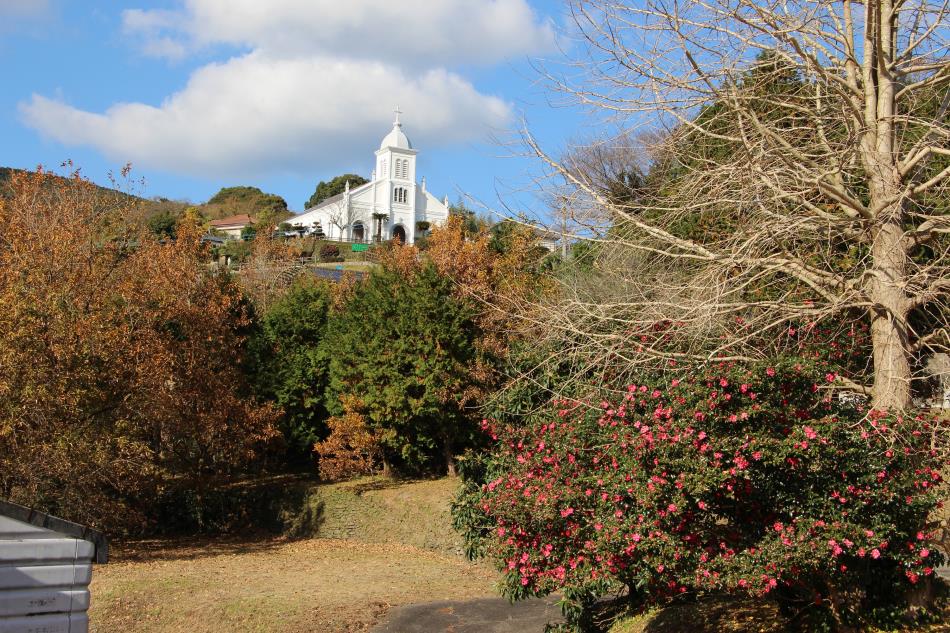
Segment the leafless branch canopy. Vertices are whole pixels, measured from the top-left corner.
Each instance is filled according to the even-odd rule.
[[[948,0],[638,0],[573,0],[571,8],[582,53],[564,67],[542,69],[556,89],[641,131],[553,157],[526,131],[525,142],[559,184],[559,195],[569,197],[575,231],[600,245],[598,288],[567,284],[563,301],[542,318],[549,329],[616,361],[634,363],[680,355],[699,358],[750,358],[761,354],[764,335],[799,324],[835,321],[843,329],[863,322],[870,330],[872,349],[868,364],[876,407],[908,407],[914,376],[934,353],[947,351],[950,229],[950,160],[948,30]],[[692,333],[692,343],[675,351],[630,341],[660,320],[678,324]],[[633,138],[640,141],[642,156],[617,163]],[[650,166],[635,175],[616,166],[645,163]]]

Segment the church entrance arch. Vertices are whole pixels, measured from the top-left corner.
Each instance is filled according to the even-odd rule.
[[[365,242],[365,230],[364,225],[360,222],[358,222],[353,225],[352,230],[352,238],[354,242]]]
[[[404,244],[407,242],[407,237],[405,228],[400,223],[393,227],[392,238],[394,240],[398,240]]]

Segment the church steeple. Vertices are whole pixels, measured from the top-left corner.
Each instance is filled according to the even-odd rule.
[[[395,118],[392,131],[383,139],[380,145],[381,150],[389,147],[408,150],[412,149],[412,145],[408,138],[402,129],[402,124],[400,120],[400,116],[402,112],[397,105],[395,109]]]

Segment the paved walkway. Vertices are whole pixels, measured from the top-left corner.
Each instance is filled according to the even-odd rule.
[[[501,598],[491,598],[463,601],[447,601],[409,605],[393,609],[384,621],[372,629],[370,633],[542,633],[546,623],[563,622],[556,596],[543,599],[533,599],[519,602],[513,605]]]

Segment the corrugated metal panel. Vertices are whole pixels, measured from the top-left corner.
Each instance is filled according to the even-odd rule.
[[[20,618],[0,619],[0,633],[85,633],[88,629],[88,616],[84,613],[67,613],[65,614],[53,614]]]
[[[89,593],[87,589],[51,588],[4,590],[0,595],[0,620],[11,617],[53,613],[67,613],[73,611],[84,611],[88,609],[89,603]]]
[[[89,585],[94,561],[104,562],[107,554],[107,544],[104,535],[87,528],[0,501],[0,633],[86,633],[88,629]]]

